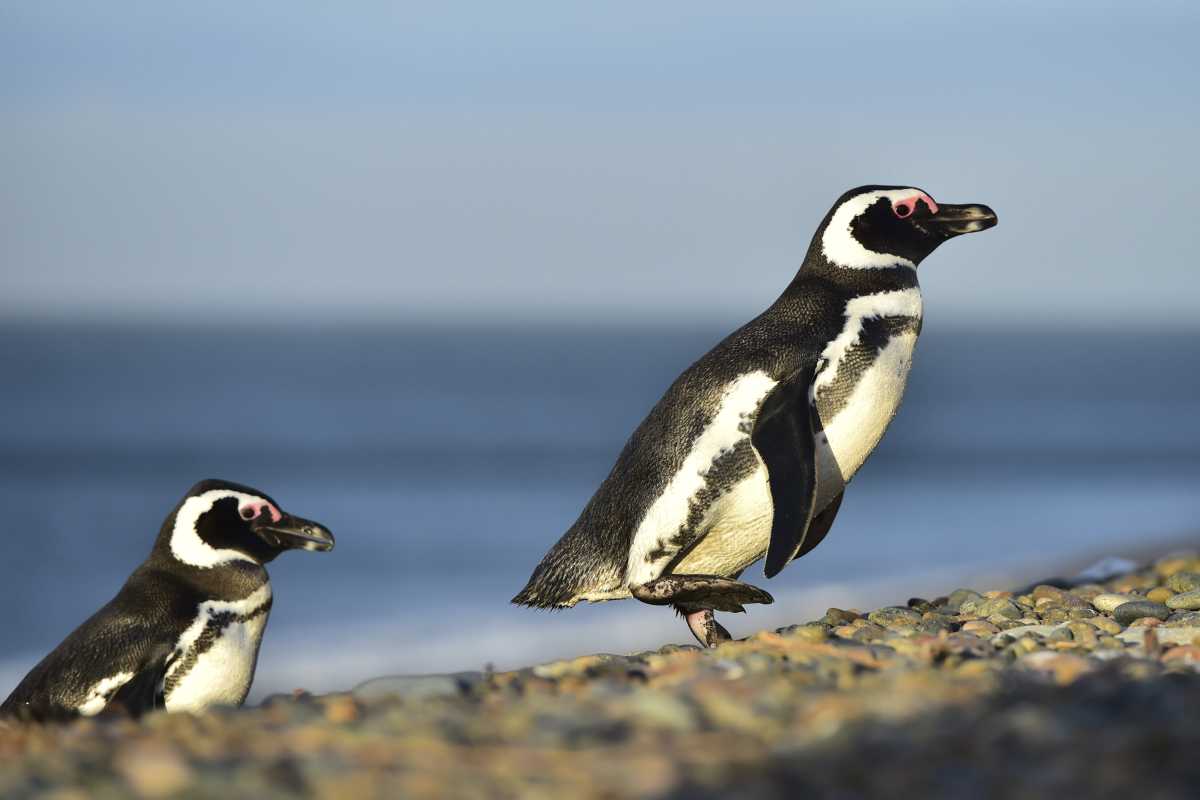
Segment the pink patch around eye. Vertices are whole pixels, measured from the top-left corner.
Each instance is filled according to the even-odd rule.
[[[259,500],[249,501],[239,507],[239,513],[243,519],[248,520],[257,519],[266,510],[269,514],[273,522],[278,522],[282,516],[278,509],[268,502]]]
[[[897,217],[902,218],[906,218],[914,212],[918,201],[924,201],[932,213],[936,214],[938,211],[938,207],[935,201],[928,195],[923,192],[919,192],[908,197],[898,199],[893,201],[893,210]]]

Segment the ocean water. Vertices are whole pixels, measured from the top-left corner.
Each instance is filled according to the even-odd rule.
[[[339,540],[330,554],[287,553],[270,566],[276,597],[252,697],[301,686],[316,690],[343,688],[379,673],[501,668],[584,651],[623,651],[691,640],[684,625],[668,611],[628,601],[543,613],[507,604],[543,553],[569,525],[610,467],[625,438],[678,372],[717,341],[730,326],[504,326],[204,328],[12,325],[0,328],[0,510],[4,524],[0,582],[0,694],[114,592],[148,550],[165,515],[194,481],[210,476],[245,482],[274,496],[286,509],[329,525]],[[744,576],[774,593],[776,604],[723,620],[736,635],[821,614],[827,605],[861,607],[950,590],[972,576],[1048,572],[1084,554],[1135,552],[1154,542],[1200,540],[1200,341],[1195,330],[1144,332],[966,330],[926,325],[905,403],[881,446],[850,487],[834,530],[822,546],[769,582],[754,567]]]

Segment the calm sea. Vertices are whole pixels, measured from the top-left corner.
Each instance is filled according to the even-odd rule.
[[[678,372],[722,337],[723,326],[327,328],[48,327],[0,327],[0,506],[4,530],[0,580],[0,697],[44,654],[112,595],[147,551],[165,514],[198,478],[221,477],[257,486],[298,514],[322,521],[336,531],[338,548],[330,554],[289,553],[271,565],[276,600],[265,642],[254,696],[289,688],[340,689],[379,673],[506,667],[583,651],[623,651],[690,639],[684,626],[668,612],[629,601],[548,614],[507,605],[543,552],[568,526],[609,468],[625,438]],[[1083,553],[1135,551],[1153,542],[1200,537],[1200,343],[1196,331],[1141,333],[975,331],[926,326],[905,404],[882,445],[851,486],[834,531],[822,546],[772,581],[745,575],[776,595],[776,604],[724,622],[737,634],[820,614],[827,605],[862,606],[948,590],[971,576],[1054,568]]]

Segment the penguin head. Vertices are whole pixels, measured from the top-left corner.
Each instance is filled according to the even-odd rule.
[[[852,189],[841,196],[832,208],[815,236],[810,253],[818,253],[835,266],[852,269],[913,268],[942,243],[958,235],[984,230],[997,224],[997,216],[988,206],[975,204],[963,205],[939,204],[923,190],[911,187],[869,185]]]
[[[204,480],[192,487],[165,523],[157,546],[166,548],[175,560],[195,567],[208,568],[234,561],[249,561],[260,565],[267,563],[286,550],[295,549],[327,551],[334,547],[334,538],[329,530],[317,523],[283,512],[278,504],[266,494],[252,488],[223,480]]]

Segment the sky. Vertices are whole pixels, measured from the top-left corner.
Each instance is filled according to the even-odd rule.
[[[791,279],[819,219],[842,190],[867,182],[918,185],[943,202],[986,202],[1000,214],[997,229],[948,243],[920,268],[928,318],[1008,324],[1171,325],[1195,322],[1200,306],[1200,269],[1195,254],[1200,158],[1200,5],[1193,2],[972,4],[933,2],[828,4],[604,3],[411,4],[76,2],[4,3],[0,15],[0,319],[154,319],[231,322],[749,318],[770,303]]]

